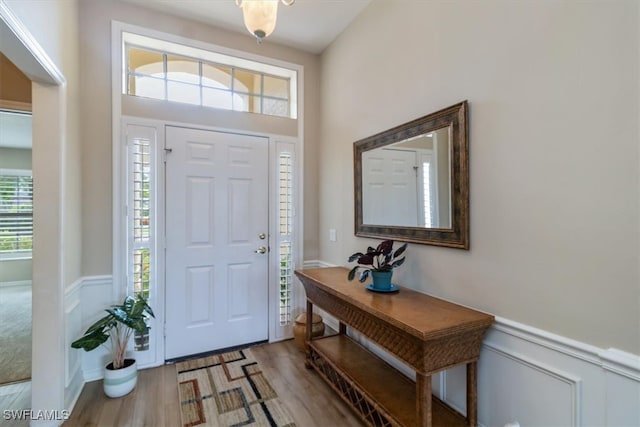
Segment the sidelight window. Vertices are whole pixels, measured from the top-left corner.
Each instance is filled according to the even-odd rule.
[[[128,250],[127,261],[128,293],[145,296],[152,306],[156,295],[155,282],[156,261],[155,252],[155,198],[153,156],[155,140],[155,129],[148,127],[130,125],[127,130],[127,161],[128,173],[127,185],[128,191],[127,200],[127,240]],[[135,334],[135,351],[144,351],[149,349],[149,335],[148,331]]]
[[[279,152],[278,177],[278,186],[279,250],[279,320],[281,326],[291,324],[292,308],[292,298],[293,276],[294,268],[292,246],[293,214],[293,184],[292,153],[285,151]]]

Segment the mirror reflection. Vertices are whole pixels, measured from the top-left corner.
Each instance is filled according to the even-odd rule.
[[[447,126],[382,147],[362,152],[362,189],[363,224],[435,228],[451,228],[451,126]]]

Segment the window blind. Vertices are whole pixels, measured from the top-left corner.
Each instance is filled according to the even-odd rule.
[[[33,222],[33,184],[31,176],[13,175],[0,175],[0,253],[27,251],[32,250]]]

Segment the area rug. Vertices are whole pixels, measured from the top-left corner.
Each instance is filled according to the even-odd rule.
[[[0,384],[11,383],[31,379],[31,357],[32,345],[31,341],[32,319],[31,286],[0,286]]]
[[[248,426],[295,427],[293,419],[263,374],[258,364],[252,355],[250,349],[244,349],[176,363],[179,392],[181,419],[184,427],[199,426],[233,427]]]

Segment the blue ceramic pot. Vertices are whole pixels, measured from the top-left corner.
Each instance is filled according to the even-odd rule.
[[[393,271],[387,271],[383,272],[375,271],[371,271],[372,280],[373,280],[372,284],[374,289],[379,290],[387,290],[391,289],[391,280]]]

